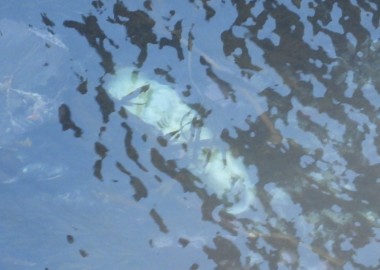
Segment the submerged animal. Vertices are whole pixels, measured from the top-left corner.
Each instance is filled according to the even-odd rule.
[[[168,86],[145,78],[136,72],[126,69],[118,71],[107,87],[110,95],[115,99],[121,101],[125,109],[140,119],[144,122],[153,126],[164,135],[170,135],[173,144],[186,143],[195,140],[205,141],[213,138],[212,132],[209,128],[204,126],[195,128],[193,124],[195,120],[200,118],[199,114],[185,103],[181,99],[175,90]],[[215,147],[209,146],[203,146],[193,151],[195,156],[194,159],[188,167],[193,173],[201,178],[206,189],[214,193],[222,200],[226,202],[227,212],[234,214],[238,214],[248,210],[254,199],[254,189],[248,175],[247,170],[241,159],[233,155],[230,151],[224,152]]]
[[[124,102],[123,104],[126,109],[146,123],[152,125],[156,128],[161,131],[163,135],[172,135],[176,143],[184,143],[194,139],[195,134],[193,134],[192,122],[194,118],[198,117],[197,113],[183,102],[173,89],[168,86],[144,78],[133,72],[128,72],[128,70],[123,70],[118,72],[114,80],[110,83],[109,92],[113,97]],[[209,139],[213,136],[207,128],[201,127],[199,135],[201,140]]]

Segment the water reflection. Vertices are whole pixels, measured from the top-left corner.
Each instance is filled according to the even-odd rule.
[[[160,269],[375,269],[379,263],[379,226],[378,187],[379,183],[378,92],[379,5],[375,1],[335,2],[307,1],[224,1],[220,2],[192,1],[181,3],[150,0],[139,3],[93,1],[91,6],[82,8],[82,15],[68,13],[64,18],[54,12],[43,13],[41,21],[49,28],[57,30],[72,38],[55,43],[57,47],[74,55],[79,65],[73,65],[72,69],[77,85],[57,109],[59,122],[64,131],[71,129],[73,133],[68,141],[81,149],[83,162],[92,164],[92,177],[81,179],[75,188],[59,195],[67,203],[75,198],[82,198],[62,212],[73,206],[78,216],[68,216],[72,224],[62,233],[69,247],[78,251],[75,268],[98,267],[115,262],[119,268],[152,269],[147,261],[155,261]],[[98,250],[105,242],[109,248],[109,253]],[[60,264],[52,257],[44,266]],[[1,89],[11,89],[5,80]],[[84,216],[80,209],[85,209],[92,213]],[[129,255],[123,260],[123,249]],[[86,239],[76,246],[77,239]],[[88,178],[100,180],[89,183]],[[48,34],[44,38],[56,40]]]
[[[57,74],[58,64],[64,66],[64,57],[67,57],[67,52],[62,44],[58,43],[58,39],[53,39],[51,33],[34,28],[24,23],[6,19],[0,20],[1,38],[0,50],[4,52],[1,57],[1,61],[8,64],[2,66],[0,70],[1,77],[0,88],[1,105],[0,116],[0,123],[3,131],[0,135],[1,146],[10,144],[16,140],[25,140],[22,135],[31,130],[52,119],[56,111],[55,104],[60,94],[64,89],[62,86],[54,91],[50,90],[51,83],[59,82],[66,77]]]

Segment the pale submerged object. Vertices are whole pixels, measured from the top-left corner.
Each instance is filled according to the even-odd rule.
[[[210,187],[220,199],[226,200],[229,204],[227,211],[232,214],[238,214],[244,212],[250,208],[254,200],[254,188],[249,176],[246,168],[241,158],[234,157],[230,151],[224,153],[218,149],[209,149],[203,148],[198,157],[203,165],[193,168],[192,171],[201,176],[206,186]]]
[[[148,80],[126,69],[118,72],[114,80],[109,84],[109,93],[116,99],[121,100],[126,97],[131,96],[124,106],[128,111],[147,123],[152,125],[162,132],[164,135],[173,134],[173,137],[177,143],[185,143],[195,138],[195,131],[192,127],[192,120],[197,117],[197,113],[186,105],[179,97],[174,90],[167,86],[154,81]],[[202,140],[211,138],[212,135],[208,128],[203,127],[198,130],[200,133],[198,138]]]
[[[174,89],[169,86],[161,84],[155,81],[149,80],[127,69],[119,71],[107,87],[110,95],[115,99],[125,101],[123,105],[127,111],[135,115],[144,122],[153,126],[164,135],[172,135],[172,143],[186,143],[196,139],[205,140],[212,138],[212,133],[209,128],[205,127],[194,128],[192,123],[194,119],[200,118],[197,112],[183,102]],[[246,169],[241,158],[234,157],[230,151],[225,152],[225,153],[214,147],[203,147],[194,152],[196,156],[193,163],[188,166],[193,173],[201,178],[206,188],[216,194],[221,200],[226,201],[228,206],[227,211],[232,214],[238,214],[248,210],[254,199],[254,189],[249,177]]]

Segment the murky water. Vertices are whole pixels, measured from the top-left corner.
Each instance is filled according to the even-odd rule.
[[[1,268],[8,269],[329,269],[377,269],[380,264],[380,225],[379,192],[380,154],[378,133],[379,117],[379,4],[375,1],[147,1],[93,1],[89,4],[73,2],[66,5],[41,1],[33,7],[6,5],[0,23],[0,46],[3,64],[0,70],[1,120],[0,147],[0,228]]]

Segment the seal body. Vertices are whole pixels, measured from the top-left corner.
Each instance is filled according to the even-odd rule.
[[[117,100],[121,101],[126,110],[134,115],[146,123],[153,126],[163,135],[169,136],[173,144],[187,143],[196,139],[203,141],[212,140],[213,136],[212,131],[207,127],[200,127],[194,128],[193,121],[200,118],[197,112],[188,106],[179,96],[176,91],[169,86],[147,79],[132,71],[126,69],[118,72],[113,80],[109,83],[108,90],[111,96]],[[248,210],[254,199],[254,189],[248,175],[247,170],[241,158],[236,157],[232,155],[231,151],[224,152],[215,147],[211,144],[204,144],[193,152],[195,156],[193,162],[188,166],[191,171],[201,179],[206,189],[216,194],[220,199],[226,203],[226,211],[232,214],[238,214]]]

